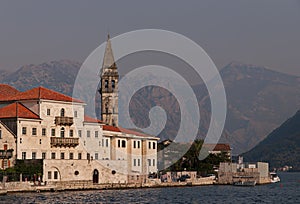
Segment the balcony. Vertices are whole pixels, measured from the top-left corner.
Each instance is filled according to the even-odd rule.
[[[10,150],[0,150],[0,159],[8,159],[12,158],[13,154],[14,149],[13,151],[13,149],[8,149]]]
[[[64,125],[71,126],[73,123],[73,117],[66,117],[58,116],[56,117],[55,118],[55,124],[58,125]]]
[[[51,137],[51,142],[50,140],[51,147],[77,147],[75,146],[79,145],[79,138],[63,138],[55,137]]]

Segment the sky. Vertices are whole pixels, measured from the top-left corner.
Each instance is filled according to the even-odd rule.
[[[156,0],[146,1],[138,0],[102,1],[90,0],[86,1],[70,0],[54,0],[50,1],[36,0],[17,1],[13,0],[0,0],[0,69],[15,70],[25,64],[37,64],[54,60],[67,59],[83,62],[93,50],[106,40],[108,31],[112,37],[134,30],[151,28],[168,30],[182,34],[199,44],[209,55],[219,69],[232,61],[269,67],[271,69],[290,74],[300,76],[300,38],[300,0],[199,0],[191,1],[169,0]]]

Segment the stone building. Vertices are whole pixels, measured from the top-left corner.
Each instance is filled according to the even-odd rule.
[[[269,164],[264,162],[258,162],[256,163],[245,163],[241,164],[233,163],[220,163],[220,165],[218,173],[218,183],[221,184],[231,184],[236,181],[245,178],[250,179],[254,181],[258,184],[270,183],[269,168]]]
[[[231,157],[231,148],[229,144],[225,144],[219,143],[217,144],[203,144],[203,149],[207,149],[208,153],[210,154],[214,154],[216,155],[221,154],[225,154],[230,161]]]
[[[118,127],[118,75],[113,57],[109,38],[103,62],[103,69],[101,81],[102,87],[100,92],[102,97],[102,117],[103,121],[87,116],[84,109],[85,103],[79,100],[43,87],[34,88],[24,92],[20,92],[9,85],[0,85],[0,158],[4,164],[2,168],[14,165],[14,160],[35,160],[39,159],[43,161],[43,181],[51,182],[64,181],[92,181],[96,183],[119,183],[146,182],[148,173],[157,172],[157,142],[159,138],[135,131]]]
[[[16,136],[5,124],[0,121],[0,160],[1,162],[0,169],[6,169],[10,167],[13,167],[16,157]]]

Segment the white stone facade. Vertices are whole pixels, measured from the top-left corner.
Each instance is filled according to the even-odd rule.
[[[18,102],[22,104],[39,117],[33,118],[26,118],[18,117],[8,123],[13,127],[16,127],[15,137],[11,134],[6,134],[5,138],[11,138],[10,145],[14,150],[16,159],[20,160],[43,159],[43,181],[52,182],[50,181],[92,180],[96,183],[128,183],[144,181],[149,173],[157,172],[157,142],[158,138],[142,134],[121,128],[109,126],[96,119],[85,116],[84,111],[84,103],[80,102],[76,102],[52,100],[40,98],[35,100],[19,100]],[[108,128],[103,131],[103,127]],[[1,129],[5,129],[1,125]]]

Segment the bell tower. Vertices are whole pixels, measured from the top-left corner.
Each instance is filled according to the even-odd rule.
[[[114,58],[111,44],[110,37],[108,34],[108,37],[102,65],[102,71],[100,75],[101,81],[101,88],[100,86],[99,92],[101,95],[101,118],[106,124],[114,126],[118,126],[118,84],[119,76],[116,64]]]

